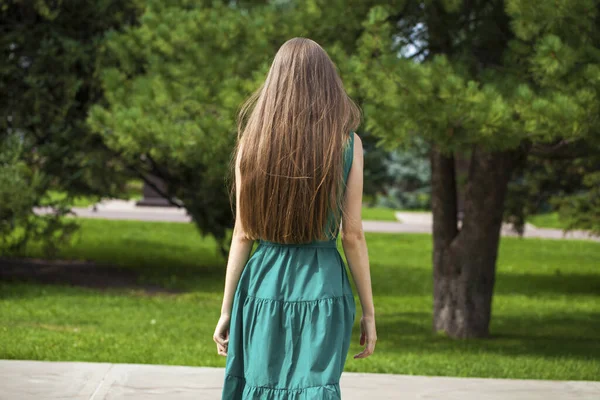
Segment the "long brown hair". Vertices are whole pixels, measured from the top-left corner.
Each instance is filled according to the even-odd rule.
[[[335,66],[325,51],[314,41],[304,38],[294,38],[283,44],[277,53],[264,83],[243,106],[238,121],[238,139],[232,165],[239,155],[241,182],[239,205],[242,226],[247,237],[283,243],[303,243],[331,238],[340,221],[340,207],[343,190],[343,151],[347,140],[360,122],[360,111],[346,93]],[[328,223],[333,215],[335,224]]]

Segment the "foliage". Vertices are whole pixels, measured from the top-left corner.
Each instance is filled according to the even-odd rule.
[[[497,293],[494,302],[496,316],[492,324],[493,340],[454,341],[431,333],[431,237],[426,235],[366,234],[370,252],[379,337],[375,355],[366,362],[353,360],[351,356],[358,351],[359,322],[357,317],[346,371],[480,377],[579,380],[597,380],[600,366],[600,337],[597,290],[600,280],[598,243],[588,242],[503,238],[498,262]],[[91,261],[115,268],[115,272],[140,277],[136,286],[98,290],[64,285],[46,285],[32,283],[0,283],[0,358],[7,359],[67,360],[209,366],[224,367],[225,358],[217,356],[211,337],[219,314],[222,297],[224,260],[215,251],[215,242],[213,238],[200,239],[191,224],[124,221],[82,220],[81,240],[60,254],[61,258]],[[39,253],[32,251],[27,255],[38,258]],[[86,263],[86,272],[94,267]]]
[[[48,177],[41,173],[30,168],[22,159],[23,147],[21,139],[16,133],[0,137],[0,255],[22,255],[29,241],[42,241],[44,256],[51,256],[55,254],[59,246],[67,242],[76,228],[74,221],[65,221],[60,218],[69,212],[64,201],[51,201],[39,204],[40,195],[43,191]],[[44,215],[36,215],[32,213],[33,206],[42,205],[50,208],[51,212]]]
[[[446,19],[435,25],[426,19],[437,17],[426,13],[445,12],[431,6],[415,16],[412,26],[402,29],[417,31],[424,20],[429,23],[427,32],[423,32],[414,51],[426,55],[423,63],[396,56],[407,44],[396,40],[394,36],[400,34],[388,19],[391,11],[385,7],[373,8],[366,24],[367,30],[360,40],[359,56],[366,62],[356,67],[363,77],[368,116],[367,127],[377,133],[388,146],[395,147],[400,142],[407,142],[417,135],[435,143],[447,151],[467,149],[474,144],[497,150],[518,147],[523,140],[541,142],[562,138],[571,140],[587,138],[597,140],[598,111],[600,106],[597,92],[600,81],[600,69],[595,40],[597,36],[596,9],[589,4],[590,12],[586,11],[585,1],[579,1],[576,7],[563,7],[559,13],[554,7],[534,7],[530,2],[515,0],[507,2],[507,15],[503,15],[502,1],[470,7],[467,2],[453,2],[461,5],[456,10],[446,9]],[[508,24],[512,29],[502,33],[509,37],[506,47],[490,48],[488,54],[477,54],[478,46],[489,34],[487,20],[499,14],[497,25]],[[450,24],[448,35],[466,34],[465,41],[453,44],[452,53],[437,51],[433,29],[444,29],[443,23]],[[470,23],[466,20],[478,11],[481,18]],[[578,21],[574,25],[564,21]],[[369,54],[380,54],[375,59]]]
[[[593,210],[597,202],[597,194],[594,194],[595,186],[588,183],[593,179],[594,172],[599,170],[600,162],[598,157],[591,156],[573,159],[552,159],[535,156],[530,156],[527,165],[518,170],[509,186],[509,193],[505,213],[507,219],[515,224],[517,230],[521,230],[528,215],[532,215],[559,210],[563,212],[551,214],[554,219],[538,220],[548,227],[562,229],[577,228],[594,230],[593,225],[598,223],[597,219],[598,211]]]
[[[270,54],[272,47],[268,40],[273,28],[272,16],[253,12],[246,13],[235,7],[215,2],[209,7],[201,3],[149,1],[139,25],[122,32],[109,34],[105,43],[102,77],[107,103],[93,108],[89,120],[90,126],[103,137],[106,144],[145,174],[155,175],[165,180],[169,197],[179,198],[203,234],[210,233],[223,240],[226,228],[231,224],[231,214],[225,180],[236,131],[236,114],[239,106],[255,87],[265,71],[265,54]]]
[[[4,175],[6,187],[5,200],[0,207],[15,211],[15,207],[6,205],[20,203],[18,218],[2,219],[4,235],[14,232],[18,240],[46,234],[49,240],[53,240],[52,229],[35,228],[28,221],[41,219],[33,216],[33,206],[41,206],[50,190],[62,191],[69,198],[79,195],[116,195],[125,176],[124,167],[112,152],[108,151],[96,135],[91,134],[85,122],[90,105],[102,100],[102,92],[96,74],[96,65],[98,45],[106,31],[118,28],[135,20],[137,6],[135,1],[102,0],[90,2],[56,1],[26,1],[8,0],[0,4],[0,47],[5,51],[0,66],[0,138],[16,134],[19,139],[19,150],[8,155],[16,169]],[[56,215],[64,215],[64,203],[59,201],[56,205],[60,205]],[[58,219],[46,220],[48,226],[58,225]],[[34,185],[25,191],[21,185]],[[16,228],[27,232],[15,232]]]
[[[227,190],[224,183],[236,134],[236,119],[240,104],[259,86],[278,47],[292,36],[309,36],[324,46],[338,64],[343,75],[348,69],[348,54],[354,50],[356,38],[362,29],[360,22],[368,12],[371,2],[365,2],[340,17],[346,6],[342,1],[278,2],[269,5],[262,2],[202,2],[149,0],[139,24],[121,33],[108,34],[104,47],[102,80],[107,102],[93,108],[88,121],[93,130],[101,135],[105,143],[143,174],[159,176],[167,183],[167,196],[175,203],[184,206],[202,233],[214,235],[222,243],[232,219]],[[348,80],[349,92],[354,91],[352,81]],[[379,166],[367,169],[376,175]]]
[[[397,149],[391,152],[387,166],[387,173],[391,178],[389,183],[385,184],[386,196],[382,196],[379,200],[380,204],[398,209],[417,209],[421,210],[430,208],[431,184],[431,172],[430,163],[427,155],[428,151],[427,147],[422,144],[409,149]]]
[[[592,233],[600,236],[600,172],[597,171],[584,176],[583,183],[587,189],[586,191],[554,200],[558,205],[561,219],[568,221],[567,229],[578,228],[587,229]]]
[[[390,162],[390,153],[377,144],[378,138],[367,132],[359,132],[363,144],[364,154],[364,167],[363,202],[373,206],[376,204],[378,198],[384,194],[386,185],[392,181],[393,177],[390,173],[388,166]]]

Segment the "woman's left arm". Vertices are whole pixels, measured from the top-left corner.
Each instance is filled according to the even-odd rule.
[[[218,354],[226,356],[229,336],[229,326],[231,310],[236,289],[242,272],[249,257],[254,240],[248,239],[241,224],[239,202],[239,196],[241,185],[241,179],[239,163],[241,153],[239,152],[236,160],[235,171],[236,199],[236,214],[235,223],[226,270],[224,294],[221,311],[221,315],[214,333],[213,339],[217,345]]]
[[[236,223],[230,248],[226,272],[224,295],[221,311],[221,315],[230,315],[234,296],[237,285],[242,272],[251,252],[253,244],[253,240],[247,239],[242,233],[238,233],[240,229]]]

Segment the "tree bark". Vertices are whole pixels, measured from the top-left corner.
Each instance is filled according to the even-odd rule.
[[[518,161],[520,151],[486,152],[475,145],[471,154],[468,177],[464,194],[464,217],[460,231],[457,226],[457,198],[454,157],[442,154],[435,146],[431,153],[432,173],[433,251],[433,268],[434,290],[433,321],[434,331],[441,331],[453,338],[488,337],[493,290],[495,279],[495,270],[503,213],[504,200],[512,170]]]

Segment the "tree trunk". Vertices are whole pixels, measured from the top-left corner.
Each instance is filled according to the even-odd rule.
[[[453,338],[485,337],[488,335],[495,275],[495,268],[502,221],[504,200],[512,169],[517,164],[519,151],[487,152],[474,146],[471,156],[468,177],[464,194],[464,217],[461,229],[457,228],[457,196],[454,157],[442,154],[435,146],[431,154],[432,178],[433,240],[434,244],[433,257],[434,296],[433,323],[435,331],[442,331]]]

